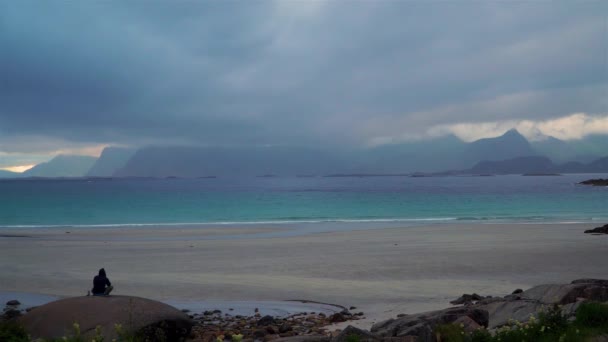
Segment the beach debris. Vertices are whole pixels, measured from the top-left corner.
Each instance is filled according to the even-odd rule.
[[[585,230],[584,233],[593,234],[608,234],[608,224],[606,224],[606,225],[592,229],[588,230]]]

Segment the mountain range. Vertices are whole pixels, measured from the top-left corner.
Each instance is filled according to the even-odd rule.
[[[530,142],[516,130],[511,130],[500,136],[467,143],[454,136],[447,136],[429,141],[419,141],[379,146],[365,149],[338,150],[330,148],[320,148],[278,146],[213,147],[179,146],[149,146],[137,149],[106,147],[99,158],[80,156],[59,155],[48,162],[40,164],[21,174],[0,170],[0,178],[21,177],[183,177],[280,175],[285,176],[341,174],[388,174],[422,172],[427,173],[455,170],[477,174],[486,173],[536,173],[555,172],[566,173],[589,172],[608,172],[608,136],[591,136],[579,141],[564,141],[551,137],[538,141]]]
[[[22,173],[22,175],[26,177],[80,177],[86,174],[97,160],[95,157],[74,155],[59,155],[47,162],[41,163]]]
[[[498,161],[482,161],[478,163],[470,169],[461,171],[457,171],[451,172],[457,174],[544,174],[567,173],[608,173],[608,157],[601,158],[587,164],[576,162],[569,162],[562,164],[556,164],[548,158],[543,156],[528,156],[524,157],[519,157]]]

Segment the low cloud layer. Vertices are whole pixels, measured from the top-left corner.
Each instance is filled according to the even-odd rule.
[[[54,153],[117,144],[131,145],[160,144],[257,144],[359,146],[400,140],[411,136],[452,132],[466,140],[495,133],[512,124],[531,137],[534,130],[568,140],[592,133],[606,133],[601,113],[608,113],[607,18],[608,3],[601,1],[569,2],[416,2],[286,1],[224,2],[6,2],[0,2],[0,152],[0,166],[37,160]]]
[[[513,120],[489,122],[471,123],[462,123],[450,125],[443,125],[435,126],[427,131],[427,137],[436,137],[451,134],[455,135],[465,141],[474,141],[479,139],[499,136],[511,129],[516,129],[529,140],[534,141],[543,140],[550,136],[562,140],[574,140],[581,139],[589,135],[608,134],[608,115],[602,116],[592,116],[582,113],[578,113],[563,117],[541,121],[527,120]]]

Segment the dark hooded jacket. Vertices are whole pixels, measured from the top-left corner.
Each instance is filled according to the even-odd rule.
[[[94,276],[92,293],[95,294],[103,294],[105,293],[106,285],[111,287],[111,284],[109,280],[106,276],[105,269],[104,270],[103,268],[99,270],[99,274],[95,277]]]

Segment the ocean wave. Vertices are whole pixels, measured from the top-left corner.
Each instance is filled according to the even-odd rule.
[[[257,221],[219,221],[197,222],[173,222],[167,223],[163,222],[153,223],[123,223],[101,224],[56,224],[16,225],[0,225],[0,228],[78,228],[97,227],[101,228],[135,227],[168,226],[206,226],[229,225],[255,225],[278,224],[307,224],[330,223],[378,223],[403,222],[454,221],[458,218],[389,218],[367,219],[303,219],[294,218],[290,219],[265,220]]]
[[[172,226],[176,227],[185,226],[238,226],[271,225],[318,224],[345,223],[360,224],[371,223],[447,223],[451,222],[456,223],[474,222],[481,223],[488,223],[495,222],[506,223],[510,222],[519,223],[542,223],[546,222],[555,223],[580,223],[607,220],[607,218],[592,217],[588,218],[537,216],[522,216],[518,217],[506,216],[465,216],[461,217],[437,217],[415,218],[332,218],[314,219],[295,217],[253,221],[218,221],[196,222],[167,222],[145,223],[120,223],[98,224],[43,224],[21,225],[0,225],[0,229],[55,228],[96,228],[145,227],[163,227]]]

